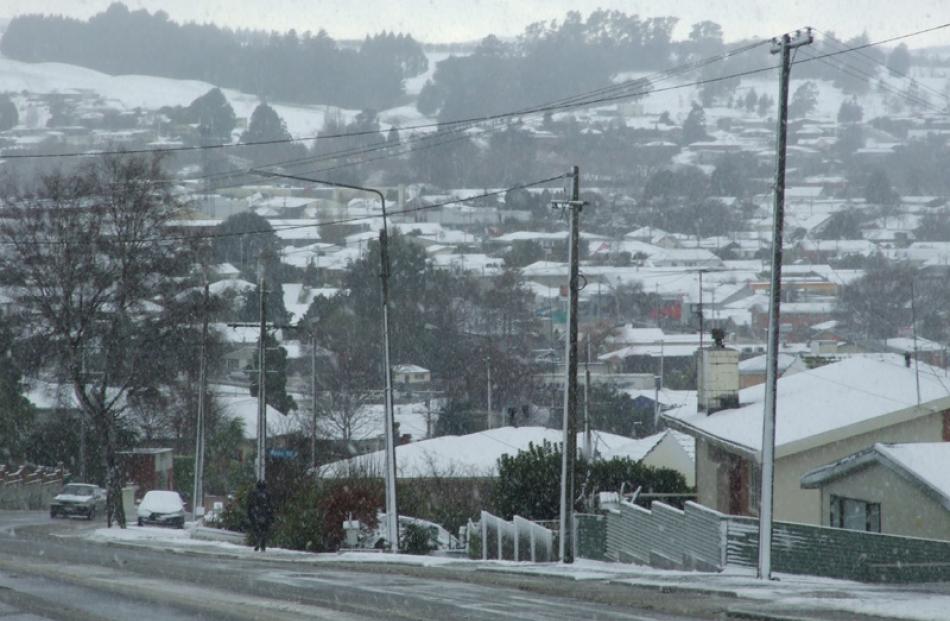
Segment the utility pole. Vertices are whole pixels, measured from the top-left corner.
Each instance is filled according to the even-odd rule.
[[[911,294],[910,305],[912,317],[912,325],[913,349],[916,387],[916,400],[918,409],[921,403],[921,396],[919,376],[919,357],[916,324],[915,287],[912,276],[910,282],[910,292]]]
[[[763,424],[762,446],[760,459],[761,473],[761,494],[759,506],[759,540],[757,576],[765,580],[771,579],[771,555],[774,500],[774,463],[777,383],[781,293],[780,288],[783,247],[784,203],[787,132],[788,96],[792,50],[814,42],[810,27],[804,33],[797,31],[793,37],[785,33],[780,39],[773,39],[771,54],[781,53],[781,68],[779,98],[779,115],[777,131],[777,165],[774,198],[772,241],[772,261],[770,279],[770,306],[768,330],[766,384]]]
[[[567,372],[563,416],[563,434],[559,538],[560,557],[563,563],[574,563],[573,509],[574,499],[574,475],[577,447],[577,318],[579,283],[579,215],[584,203],[579,198],[579,168],[574,166],[571,174],[573,181],[571,200],[559,202],[570,210],[569,257],[569,283],[568,332],[566,343]]]
[[[591,377],[589,364],[591,354],[590,335],[586,334],[586,345],[585,379],[584,388],[584,448],[583,452],[585,457],[589,462],[593,457],[593,451],[589,410]]]
[[[311,332],[311,380],[312,416],[312,425],[310,442],[311,462],[311,466],[315,472],[317,457],[316,459],[317,415],[317,391],[316,354],[316,326],[314,325]]]
[[[705,404],[705,378],[701,368],[703,356],[702,347],[703,349],[704,321],[703,298],[703,278],[704,270],[698,270],[699,284],[699,302],[698,309],[699,331],[699,349],[697,353],[696,360],[697,369],[696,375],[699,380],[698,393],[698,404]],[[705,407],[701,406],[705,410]]]
[[[209,289],[209,285],[205,277],[202,318],[202,329],[200,347],[198,393],[198,408],[196,426],[196,435],[194,477],[192,506],[194,518],[204,516],[203,493],[204,463],[205,453],[205,406],[207,387],[207,350]]]
[[[492,413],[492,387],[491,364],[491,359],[487,355],[485,358],[487,382],[486,391],[487,389],[487,408],[488,416],[487,427],[491,429]]]
[[[381,259],[382,314],[384,347],[385,403],[386,479],[386,506],[388,533],[390,548],[393,553],[399,552],[398,510],[396,492],[396,483],[395,426],[393,404],[392,368],[390,353],[388,312],[389,308],[389,290],[388,286],[389,270],[388,239],[385,212],[385,198],[379,193],[383,208],[383,226],[379,234]]]
[[[399,549],[398,512],[396,490],[395,427],[393,404],[392,370],[389,337],[389,291],[388,286],[389,268],[387,215],[385,195],[377,189],[297,175],[289,175],[275,172],[254,170],[252,173],[267,177],[283,178],[372,193],[378,197],[381,205],[382,225],[379,234],[381,269],[383,351],[383,369],[385,377],[384,419],[384,430],[386,458],[386,490],[387,538],[392,552],[397,553]]]
[[[699,332],[699,347],[701,350],[703,346],[704,328],[704,320],[703,297],[703,275],[706,270],[698,270],[699,286],[699,297],[698,310]]]
[[[263,261],[259,266],[260,271],[259,282],[259,341],[258,400],[257,439],[256,474],[258,482],[266,482],[266,336],[266,282]]]

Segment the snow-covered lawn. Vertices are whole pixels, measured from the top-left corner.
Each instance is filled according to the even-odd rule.
[[[763,606],[772,614],[819,610],[871,615],[915,621],[944,621],[950,608],[950,586],[880,585],[808,576],[779,574],[776,580],[766,582],[755,579],[750,570],[735,568],[719,574],[664,570],[632,564],[613,563],[581,559],[572,565],[554,563],[542,564],[508,561],[475,561],[459,557],[396,555],[368,551],[318,554],[275,548],[259,553],[246,546],[230,543],[191,539],[194,523],[188,523],[184,530],[132,526],[124,530],[101,528],[84,535],[92,541],[153,547],[180,552],[242,558],[262,558],[302,564],[341,563],[392,564],[484,571],[589,581],[676,591],[702,592],[737,597],[737,606],[760,610]]]

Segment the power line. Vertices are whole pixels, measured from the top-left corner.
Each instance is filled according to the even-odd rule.
[[[755,74],[776,69],[778,64],[763,67],[653,90],[642,90],[630,93],[610,94],[590,99],[581,94],[564,101],[524,109],[450,121],[423,123],[407,126],[401,129],[408,130],[447,127],[464,124],[477,124],[507,118],[590,106],[660,92],[693,86],[697,86]],[[55,154],[0,154],[0,159],[38,159],[88,157],[92,156],[199,151],[203,150],[284,144],[334,138],[349,138],[379,134],[378,130],[362,130],[354,132],[329,134],[295,138],[188,146],[121,150],[107,150],[88,152],[70,152]],[[853,52],[936,31],[950,27],[950,22],[936,26],[811,57],[797,62],[806,62]],[[636,80],[619,85],[597,89],[591,93],[607,92],[628,86]],[[757,42],[740,49],[744,52],[764,43]],[[712,57],[713,61],[728,57],[728,53]]]
[[[221,232],[185,235],[176,235],[135,238],[127,241],[127,243],[182,241],[236,237],[247,235],[259,235],[322,226],[352,223],[370,220],[366,215],[304,224],[282,226],[242,232]],[[515,185],[507,188],[462,198],[453,199],[429,205],[424,205],[387,212],[389,216],[413,213],[435,209],[454,204],[465,203],[481,199],[503,195],[511,191],[543,185],[567,178],[570,174],[566,173],[544,179]],[[0,245],[34,245],[53,246],[95,244],[94,240],[84,239],[78,240],[14,241],[6,240],[0,241]]]
[[[573,104],[581,104],[585,98],[610,92],[621,91],[632,86],[647,86],[646,90],[629,94],[630,98],[650,94],[651,86],[680,74],[738,55],[764,45],[768,41],[759,41],[708,58],[681,64],[675,67],[637,78],[630,79],[618,84],[612,85],[570,97],[559,99],[544,105]],[[405,142],[423,141],[448,135],[463,134],[469,130],[477,127],[481,121],[477,120],[470,122],[450,122],[446,124],[461,124],[457,127],[440,131],[419,136],[412,135],[398,144],[394,145],[385,140],[368,145],[329,153],[282,161],[258,166],[258,168],[268,168],[280,166],[292,166],[361,154],[374,151],[400,147]],[[493,119],[498,121],[516,116],[530,114],[531,107],[507,113],[505,119]],[[447,140],[440,143],[408,150],[412,152],[458,141]],[[216,174],[227,177],[246,172],[242,170]],[[419,125],[399,128],[403,131],[420,127]],[[323,169],[323,171],[332,170],[346,166],[341,164],[338,168]],[[385,156],[368,160],[373,161],[387,158]],[[349,137],[360,135],[355,133],[344,134]],[[190,179],[195,180],[209,177],[205,176]],[[492,128],[484,131],[494,131]],[[459,140],[466,138],[462,136]]]
[[[912,76],[897,70],[890,68],[887,63],[875,57],[857,50],[857,55],[886,69],[889,73],[908,80],[915,80]],[[820,32],[825,40],[833,44],[839,49],[845,49],[847,45],[830,33]],[[944,99],[950,101],[950,96],[935,89],[921,82],[918,82],[919,87],[927,91],[936,96]]]

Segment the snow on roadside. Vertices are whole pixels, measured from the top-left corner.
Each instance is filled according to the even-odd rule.
[[[710,594],[732,594],[741,599],[767,605],[768,611],[777,613],[816,610],[879,616],[910,621],[935,621],[947,619],[946,611],[950,608],[950,592],[941,592],[914,585],[870,584],[819,577],[781,574],[773,581],[759,581],[746,569],[731,569],[719,574],[666,570],[637,565],[580,559],[572,565],[554,563],[536,564],[525,562],[472,560],[460,557],[397,555],[374,552],[311,553],[270,547],[265,553],[254,552],[250,547],[226,542],[191,539],[192,522],[184,530],[132,526],[126,529],[102,528],[87,532],[85,538],[98,542],[152,547],[178,552],[202,553],[241,558],[259,558],[314,565],[334,563],[396,564],[420,567],[462,568],[532,576],[556,577],[581,581],[599,580],[618,585],[663,589],[674,592],[679,589],[691,592],[706,591]]]

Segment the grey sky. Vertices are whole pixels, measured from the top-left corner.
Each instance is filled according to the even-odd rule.
[[[867,30],[874,40],[950,22],[950,0],[803,0],[676,0],[477,0],[124,0],[132,8],[163,9],[176,21],[211,21],[228,26],[284,30],[294,28],[300,31],[325,29],[333,38],[352,38],[385,29],[412,33],[417,39],[434,42],[472,40],[492,33],[503,36],[517,35],[530,22],[560,18],[567,10],[576,9],[586,13],[598,7],[617,9],[643,16],[677,15],[681,21],[675,37],[685,37],[690,24],[705,19],[716,21],[723,26],[727,40],[756,36],[770,36],[808,24],[824,31],[833,31],[842,39]],[[1,0],[0,18],[31,12],[48,12],[87,17],[106,8],[113,0]],[[911,47],[930,45],[950,45],[949,29],[907,41]]]

